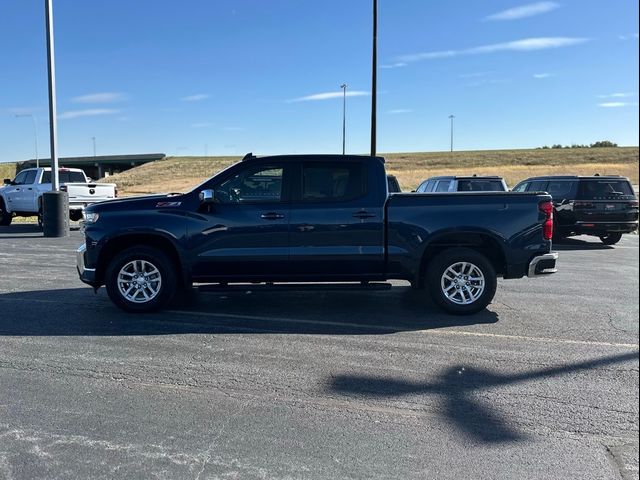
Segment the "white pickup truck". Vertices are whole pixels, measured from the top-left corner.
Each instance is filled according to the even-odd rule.
[[[42,225],[42,193],[52,190],[51,176],[52,168],[29,168],[19,172],[13,180],[5,179],[4,186],[0,187],[0,224],[5,226],[10,224],[14,216],[38,216],[38,223]],[[58,168],[60,189],[68,192],[70,220],[75,221],[82,219],[84,208],[93,203],[115,198],[117,194],[116,185],[111,183],[90,183],[82,169]]]

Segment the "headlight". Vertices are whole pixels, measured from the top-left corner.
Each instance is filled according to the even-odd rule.
[[[84,218],[85,224],[92,224],[96,223],[99,217],[99,213],[87,212],[84,213]]]

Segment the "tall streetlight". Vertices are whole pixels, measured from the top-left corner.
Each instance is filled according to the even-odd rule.
[[[45,237],[60,237],[69,235],[69,213],[67,192],[60,191],[57,149],[57,123],[55,73],[54,37],[53,24],[53,13],[52,0],[44,0],[45,8],[48,78],[49,119],[50,131],[50,146],[52,191],[43,193],[42,198],[43,224],[43,232]]]
[[[16,114],[15,116],[19,118],[22,117],[31,117],[33,125],[34,133],[35,148],[35,152],[36,168],[39,168],[39,164],[38,143],[38,133],[37,122],[36,117],[32,114]]]
[[[376,156],[376,110],[377,88],[377,0],[373,0],[373,34],[372,57],[372,83],[371,96],[372,100],[371,107],[371,156]]]
[[[453,152],[453,147],[454,129],[454,120],[455,116],[453,115],[449,115],[450,123],[450,151]]]
[[[340,86],[343,90],[343,111],[342,134],[342,154],[345,155],[346,151],[346,92],[348,85],[345,83]]]

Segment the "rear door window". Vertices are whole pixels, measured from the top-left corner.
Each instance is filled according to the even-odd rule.
[[[346,163],[342,162],[314,162],[303,164],[302,173],[302,200],[306,202],[342,202],[356,199],[366,194],[366,171],[363,164],[359,162]]]
[[[439,180],[437,184],[435,191],[436,192],[445,192],[449,191],[449,187],[451,182],[448,180]]]
[[[548,181],[544,180],[545,181],[541,181],[537,180],[539,181],[532,181],[528,190],[528,191],[535,192],[545,192],[547,188]]]
[[[556,181],[552,180],[548,182],[547,192],[551,195],[554,200],[560,200],[570,198],[572,190],[573,190],[574,182],[570,181]]]
[[[615,197],[626,198],[624,197],[634,196],[634,192],[630,184],[627,180],[619,179],[604,179],[602,180],[581,180],[579,183],[578,194],[578,198],[583,199],[611,198]]]
[[[59,171],[59,183],[86,183],[86,179],[83,172],[69,171]],[[45,171],[42,178],[41,183],[45,184],[47,183],[51,183],[51,171]]]

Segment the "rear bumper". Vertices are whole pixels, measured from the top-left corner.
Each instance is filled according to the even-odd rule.
[[[557,272],[556,264],[558,257],[558,252],[551,252],[546,254],[545,254],[534,257],[531,261],[529,265],[527,275],[531,277],[550,274]]]
[[[77,249],[76,254],[77,270],[81,281],[92,286],[96,286],[96,272],[95,268],[87,268],[85,262],[85,258],[86,246],[87,245],[83,244]]]
[[[571,229],[574,233],[587,234],[610,233],[629,233],[638,230],[638,221],[626,222],[595,222],[581,221],[576,223]]]

